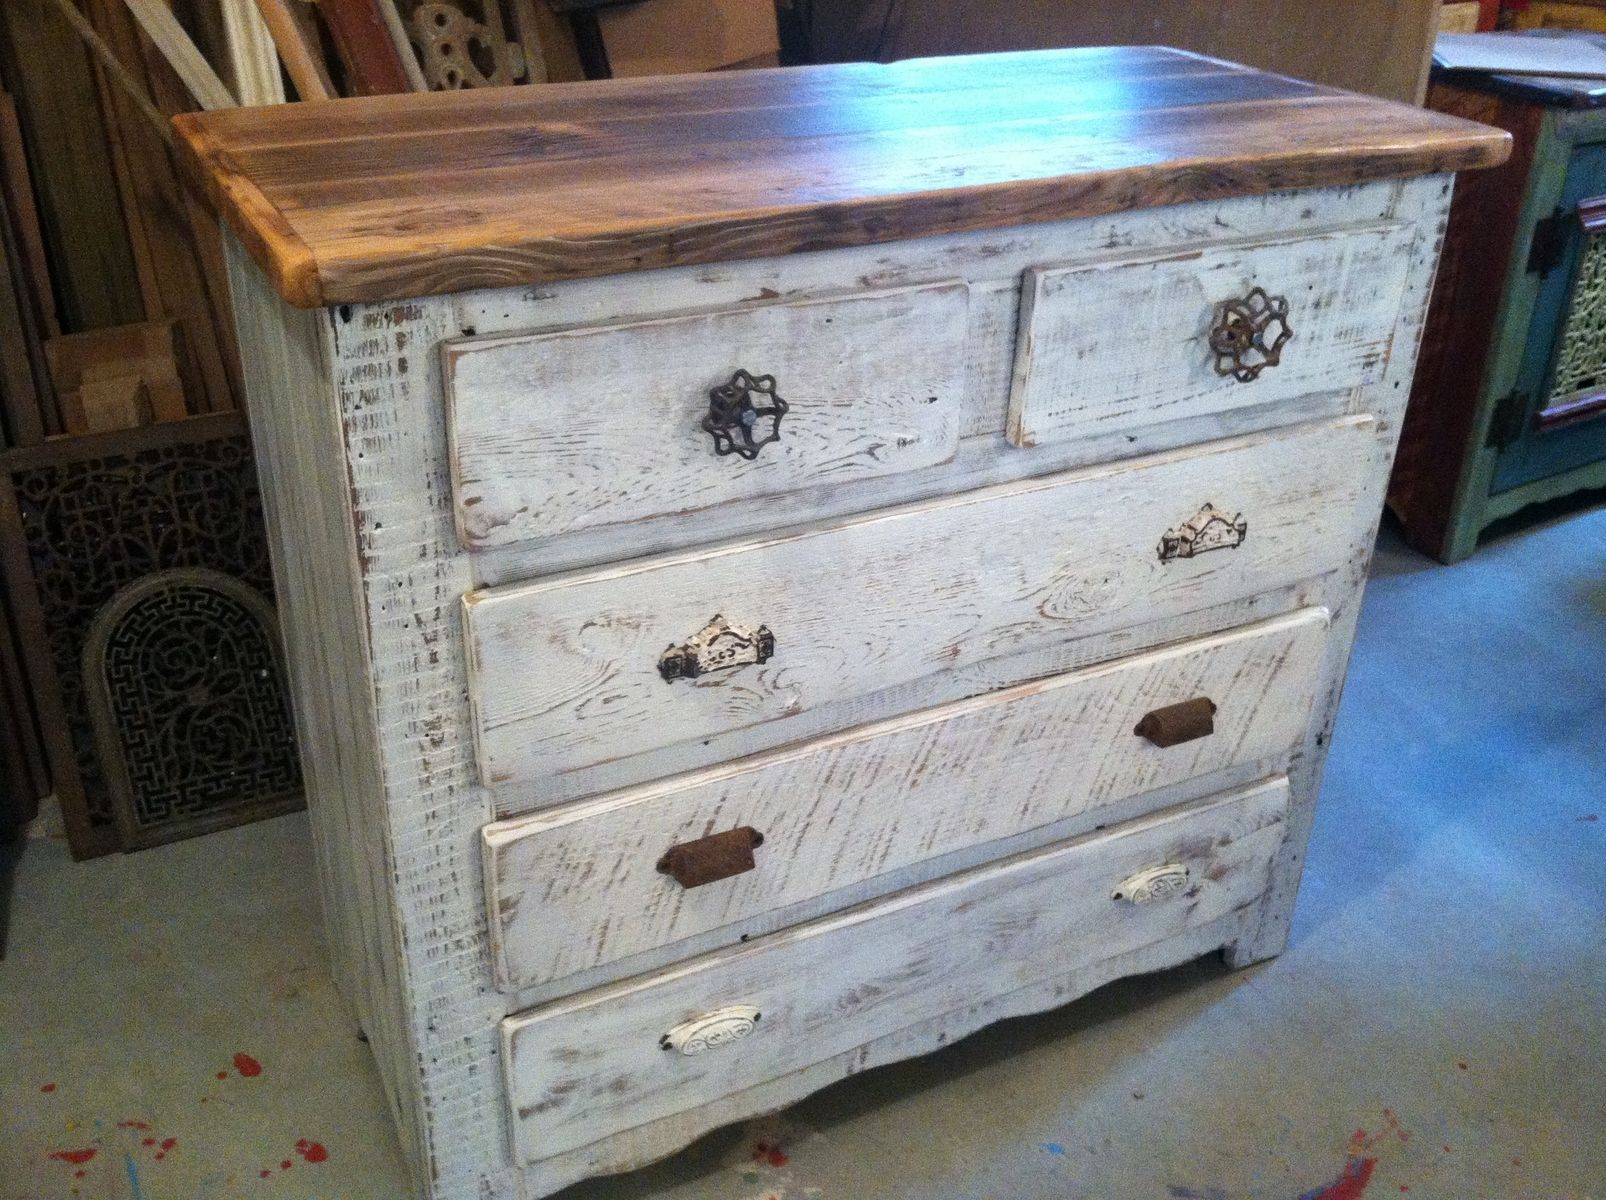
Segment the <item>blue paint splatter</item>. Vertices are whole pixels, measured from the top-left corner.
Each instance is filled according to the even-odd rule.
[[[1055,1155],[1063,1156],[1066,1152],[1064,1146],[1058,1143],[1050,1142],[1042,1144],[1042,1148]]]
[[[1208,1188],[1200,1190],[1173,1185],[1168,1187],[1168,1195],[1175,1200],[1229,1200],[1227,1193],[1223,1190],[1218,1188]]]
[[[131,1154],[124,1153],[124,1160],[130,1186],[131,1200],[145,1200],[141,1185],[137,1166]]]

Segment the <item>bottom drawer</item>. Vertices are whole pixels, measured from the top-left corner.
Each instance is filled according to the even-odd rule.
[[[704,1105],[829,1059],[903,1028],[1161,941],[1216,920],[1256,900],[1267,887],[1271,862],[1283,839],[1288,803],[1287,778],[1278,777],[1241,791],[1173,810],[945,879],[656,974],[601,988],[507,1018],[501,1026],[516,1159],[527,1165]]]

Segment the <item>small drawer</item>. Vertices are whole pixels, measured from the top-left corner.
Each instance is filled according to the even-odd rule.
[[[1330,621],[1326,609],[1309,609],[1234,631],[1157,650],[880,723],[790,749],[627,790],[543,814],[491,824],[484,832],[490,922],[499,985],[508,990],[536,986],[723,928],[736,936],[766,930],[766,915],[853,887],[857,895],[894,890],[909,867],[1090,813],[1133,796],[1236,765],[1286,755],[1304,738]]]
[[[1207,419],[1227,411],[1280,403],[1308,393],[1347,389],[1378,382],[1387,370],[1415,233],[1410,224],[1385,224],[1289,238],[1212,244],[1158,255],[1031,269],[1025,273],[1008,426],[1009,441],[1026,448],[1169,422],[1199,419],[1201,437],[1215,436]]]
[[[542,783],[597,764],[674,747],[676,771],[731,757],[712,737],[741,730],[746,753],[800,737],[786,728],[791,717],[821,709],[839,728],[926,705],[915,688],[867,714],[860,698],[1005,656],[1018,663],[1073,639],[1166,619],[1292,584],[1341,567],[1363,552],[1380,510],[1386,445],[1371,417],[1353,417],[994,487],[865,515],[800,533],[647,559],[469,594],[463,607],[470,693],[482,780],[537,793]]]
[[[1284,838],[1288,803],[1287,780],[1279,777],[1248,789],[967,872],[657,974],[641,976],[509,1017],[502,1022],[503,1061],[516,1159],[528,1165],[660,1119],[691,1111],[838,1056],[917,1023],[1188,933],[1254,902],[1267,888],[1271,864]]]
[[[762,503],[801,489],[859,481],[946,463],[957,451],[965,374],[968,289],[960,280],[818,300],[756,304],[738,309],[517,336],[450,341],[444,350],[451,466],[458,531],[465,547],[486,548],[729,503]]]

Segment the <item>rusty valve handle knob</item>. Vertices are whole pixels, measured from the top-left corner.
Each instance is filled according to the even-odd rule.
[[[687,890],[753,870],[755,866],[754,850],[765,842],[763,835],[754,828],[746,826],[672,846],[656,864],[659,872],[670,876]]]
[[[723,456],[734,454],[748,461],[756,459],[762,447],[780,439],[780,422],[789,410],[788,403],[777,394],[775,377],[770,375],[754,376],[744,369],[735,371],[729,382],[710,389],[708,410],[701,423],[702,429],[711,435],[716,455]]]
[[[1218,707],[1207,697],[1200,697],[1153,710],[1143,716],[1134,729],[1134,733],[1162,749],[1207,736],[1213,733],[1213,717]]]
[[[1261,287],[1255,287],[1244,298],[1225,301],[1218,306],[1213,327],[1209,336],[1209,345],[1215,357],[1214,366],[1218,375],[1229,376],[1242,383],[1252,382],[1265,368],[1279,365],[1282,348],[1294,334],[1288,323],[1289,304],[1286,298],[1269,296]]]

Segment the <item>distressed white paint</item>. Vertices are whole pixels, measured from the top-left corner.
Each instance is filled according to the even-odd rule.
[[[447,343],[445,348],[454,489],[463,544],[483,548],[667,513],[697,512],[723,505],[755,506],[782,522],[786,494],[806,487],[849,483],[947,462],[958,447],[960,398],[965,384],[966,286],[950,281],[823,300],[773,303],[640,322]],[[779,441],[762,447],[753,461],[718,455],[701,422],[708,412],[710,389],[729,382],[737,369],[771,377],[790,410],[779,423]]]
[[[1318,608],[864,727],[813,742],[485,828],[486,866],[494,950],[501,987],[525,988],[723,928],[732,943],[748,931],[742,923],[793,904],[878,878],[883,893],[913,864],[1005,838],[1232,765],[1290,753],[1302,738],[1325,648],[1328,613]],[[659,857],[672,845],[747,824],[765,835],[755,870],[687,892],[655,869]],[[1146,711],[1204,695],[1218,706],[1212,735],[1162,750],[1133,732]]]
[[[1110,826],[1287,768],[1291,811],[1261,900],[1086,962],[1045,951],[1017,989],[949,999],[946,1012],[883,1006],[859,1043],[799,1066],[759,1059],[738,1086],[571,1150],[525,1142],[535,1161],[513,1162],[497,1022],[520,1007],[563,1000],[565,992],[502,994],[493,987],[479,833],[491,815],[640,783],[764,748],[771,723],[547,779],[530,791],[476,787],[458,598],[469,589],[838,520],[856,513],[1351,412],[1378,416],[1368,451],[1348,466],[1381,482],[1408,386],[1450,187],[1444,176],[1195,204],[1000,231],[300,314],[276,302],[244,254],[231,247],[253,419],[267,498],[337,979],[362,1012],[422,1195],[438,1200],[534,1200],[585,1176],[631,1169],[678,1149],[712,1128],[782,1106],[853,1072],[931,1050],[1001,1018],[1054,1006],[1120,976],[1167,967],[1223,946],[1238,965],[1276,954],[1285,935],[1368,559],[1370,527],[1335,568],[1315,575],[1293,557],[1268,585],[1160,619],[1069,630],[1037,648],[1015,649],[789,719],[788,740],[849,727],[1312,604],[1335,615],[1305,736],[1297,752],[1149,792],[1099,811]],[[970,290],[960,449],[953,461],[856,482],[803,487],[777,505],[732,505],[597,527],[467,554],[454,529],[439,346],[472,328],[485,337],[810,299],[959,278]],[[1358,388],[1338,379],[1287,400],[1104,431],[1022,452],[1004,441],[1021,272],[1047,264],[1091,263],[1245,238],[1310,234],[1382,221],[1412,225],[1404,293],[1385,374]],[[1087,832],[1094,819],[1085,814],[889,875],[888,886],[909,887]],[[749,948],[780,941],[759,936],[863,900],[863,885],[765,915]],[[630,960],[642,979],[673,965],[667,956],[716,949],[718,932]],[[760,1031],[728,1050],[684,1063],[755,1054],[766,1042]],[[647,1031],[648,1038],[727,1001],[714,997]],[[1380,505],[1356,487],[1357,526]],[[601,981],[592,970],[568,978],[566,992]],[[1200,556],[1224,567],[1242,549]]]
[[[1370,417],[1356,417],[962,494],[815,529],[475,594],[464,605],[472,691],[485,782],[535,781],[592,764],[771,722],[770,745],[789,739],[785,719],[810,709],[1010,653],[1043,650],[1064,639],[1182,613],[1333,569],[1360,551],[1380,500],[1382,447]],[[776,642],[770,662],[666,685],[657,668],[662,650],[702,627],[717,612],[738,625],[766,625]],[[1236,549],[1162,563],[1155,549],[1161,535],[1210,501],[1245,515],[1254,532]]]
[[[1026,447],[1279,401],[1335,384],[1374,384],[1386,370],[1416,230],[1409,224],[1397,223],[1293,238],[1220,243],[1107,262],[1030,269],[1024,281],[1008,428],[1011,442]],[[1255,286],[1288,300],[1292,339],[1282,348],[1281,361],[1248,384],[1220,375],[1208,340],[1222,302],[1245,297]]]
[[[815,1063],[924,1019],[1027,986],[1040,979],[1185,932],[1251,902],[1260,895],[1282,834],[1289,799],[1286,781],[1279,778],[1243,793],[1162,814],[941,881],[664,972],[574,997],[503,1022],[504,1060],[518,1161],[527,1162],[574,1149]],[[662,1052],[660,1032],[713,1003],[756,1007],[764,1017],[737,1053],[683,1057]],[[1110,891],[1123,877],[1158,859],[1186,864],[1197,884],[1189,903],[1134,906],[1115,902]]]

